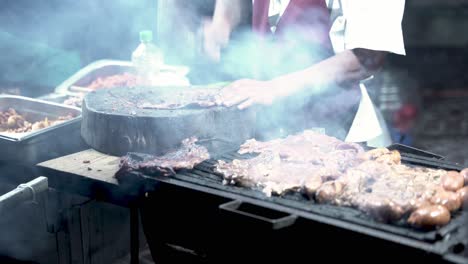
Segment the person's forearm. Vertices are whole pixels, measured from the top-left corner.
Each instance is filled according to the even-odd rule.
[[[213,23],[217,24],[218,23],[223,24],[228,26],[230,31],[237,27],[240,23],[247,7],[247,5],[251,5],[253,3],[249,0],[216,0],[216,4],[215,9],[213,16]]]
[[[359,49],[354,50],[347,50],[308,68],[304,70],[281,76],[275,79],[275,80],[289,84],[290,89],[297,90],[311,89],[332,84],[344,85],[356,83],[372,75],[375,71],[379,69],[383,62],[385,52],[374,51]]]

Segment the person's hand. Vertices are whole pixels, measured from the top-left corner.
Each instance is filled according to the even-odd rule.
[[[227,22],[222,20],[215,22],[209,19],[204,21],[202,26],[203,42],[203,50],[206,55],[212,60],[216,62],[219,62],[221,58],[221,49],[227,45],[229,41],[231,31],[229,26]]]
[[[217,104],[228,107],[237,106],[241,110],[256,104],[265,105],[270,105],[278,99],[287,96],[292,92],[282,82],[274,81],[261,81],[249,79],[244,79],[236,81],[222,89],[217,99]]]

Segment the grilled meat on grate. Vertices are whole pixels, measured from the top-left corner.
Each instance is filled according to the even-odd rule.
[[[287,162],[283,161],[277,153],[268,152],[261,154],[254,158],[246,160],[236,160],[229,162],[220,161],[217,167],[217,171],[225,176],[225,181],[238,184],[247,187],[260,187],[269,196],[272,194],[280,195],[289,191],[297,191],[304,190],[309,193],[313,193],[322,185],[322,176],[334,175],[333,172],[319,171],[319,167],[310,163],[301,163]]]
[[[366,161],[355,167],[349,169],[343,176],[336,180],[343,186],[340,190],[335,192],[330,198],[328,187],[324,188],[325,195],[320,188],[317,193],[318,200],[322,202],[327,202],[338,205],[353,206],[371,215],[381,221],[397,221],[404,215],[413,211],[419,207],[430,202],[431,198],[436,194],[441,195],[440,179],[447,171],[422,168],[416,168],[398,164],[391,165],[380,162],[371,161]]]
[[[288,191],[305,191],[310,195],[314,195],[316,200],[321,203],[329,203],[340,206],[350,206],[360,209],[380,221],[397,221],[411,214],[409,224],[422,227],[446,225],[447,218],[438,205],[451,212],[457,211],[461,206],[462,194],[454,193],[463,186],[463,176],[457,172],[402,165],[399,152],[381,148],[365,152],[359,145],[346,143],[334,138],[309,131],[300,134],[266,142],[259,142],[255,140],[248,140],[239,150],[239,154],[258,153],[256,157],[249,159],[236,159],[231,162],[219,161],[215,170],[224,175],[225,183],[253,187],[260,187],[267,195],[276,194],[280,195]]]
[[[281,195],[288,191],[303,190],[308,194],[313,195],[322,182],[338,178],[351,166],[358,165],[363,156],[364,151],[358,144],[345,143],[337,139],[309,131],[300,134],[288,137],[284,139],[278,139],[267,142],[261,142],[254,140],[249,140],[240,147],[239,154],[254,153],[260,153],[256,158],[241,160],[237,159],[229,163],[220,160],[215,170],[223,174],[227,183],[259,187],[268,195],[274,194]]]
[[[175,171],[183,169],[191,169],[196,165],[210,158],[207,148],[196,144],[198,138],[192,137],[182,141],[181,147],[162,156],[156,156],[130,153],[120,159],[120,168],[116,175],[117,178],[123,177],[131,171],[137,171],[149,174],[155,174],[167,176],[175,174]]]

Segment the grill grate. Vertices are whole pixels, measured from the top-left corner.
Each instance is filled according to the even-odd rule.
[[[190,172],[186,172],[175,176],[185,181],[190,177],[192,183],[208,186],[221,190],[243,195],[260,200],[274,203],[299,210],[347,221],[357,224],[414,239],[424,241],[435,241],[457,229],[463,221],[462,212],[458,212],[452,215],[452,221],[447,225],[441,228],[429,231],[416,229],[406,224],[405,220],[390,224],[386,223],[377,222],[363,212],[353,208],[322,204],[317,204],[312,200],[301,194],[296,192],[286,194],[280,197],[279,196],[267,197],[261,190],[229,185],[223,185],[223,177],[221,174],[214,172],[214,166],[216,161],[210,160],[198,165]],[[246,158],[236,153],[232,153],[222,156],[223,160],[229,161],[235,158]],[[441,165],[437,167],[446,168]]]
[[[320,216],[334,220],[340,220],[373,230],[379,230],[386,234],[390,234],[414,240],[433,243],[440,241],[447,235],[456,231],[465,224],[464,221],[466,213],[460,212],[453,214],[451,222],[447,225],[438,229],[432,230],[424,230],[416,229],[407,225],[405,219],[395,223],[385,223],[377,222],[363,212],[354,208],[337,206],[324,204],[318,204],[304,195],[296,192],[278,196],[267,197],[260,189],[248,188],[223,184],[223,176],[214,171],[216,160],[220,159],[228,161],[235,159],[243,159],[252,157],[252,155],[241,155],[231,149],[223,154],[217,155],[214,159],[206,161],[198,165],[192,170],[184,170],[180,172],[172,177],[140,175],[148,181],[152,181],[173,183],[178,182],[183,183],[181,185],[200,190],[200,186],[204,191],[219,194],[213,190],[249,198],[249,203],[253,203],[258,202],[262,206],[266,205],[271,209],[297,214],[307,219],[313,220]],[[415,153],[407,154],[402,152],[402,161],[407,164],[451,170],[457,170],[462,169],[456,164],[450,163],[443,160],[439,157],[419,156]]]

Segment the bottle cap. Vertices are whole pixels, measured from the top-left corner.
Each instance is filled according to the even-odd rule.
[[[139,35],[141,43],[142,42],[151,42],[153,38],[153,35],[151,30],[142,30],[144,31],[140,31]]]

